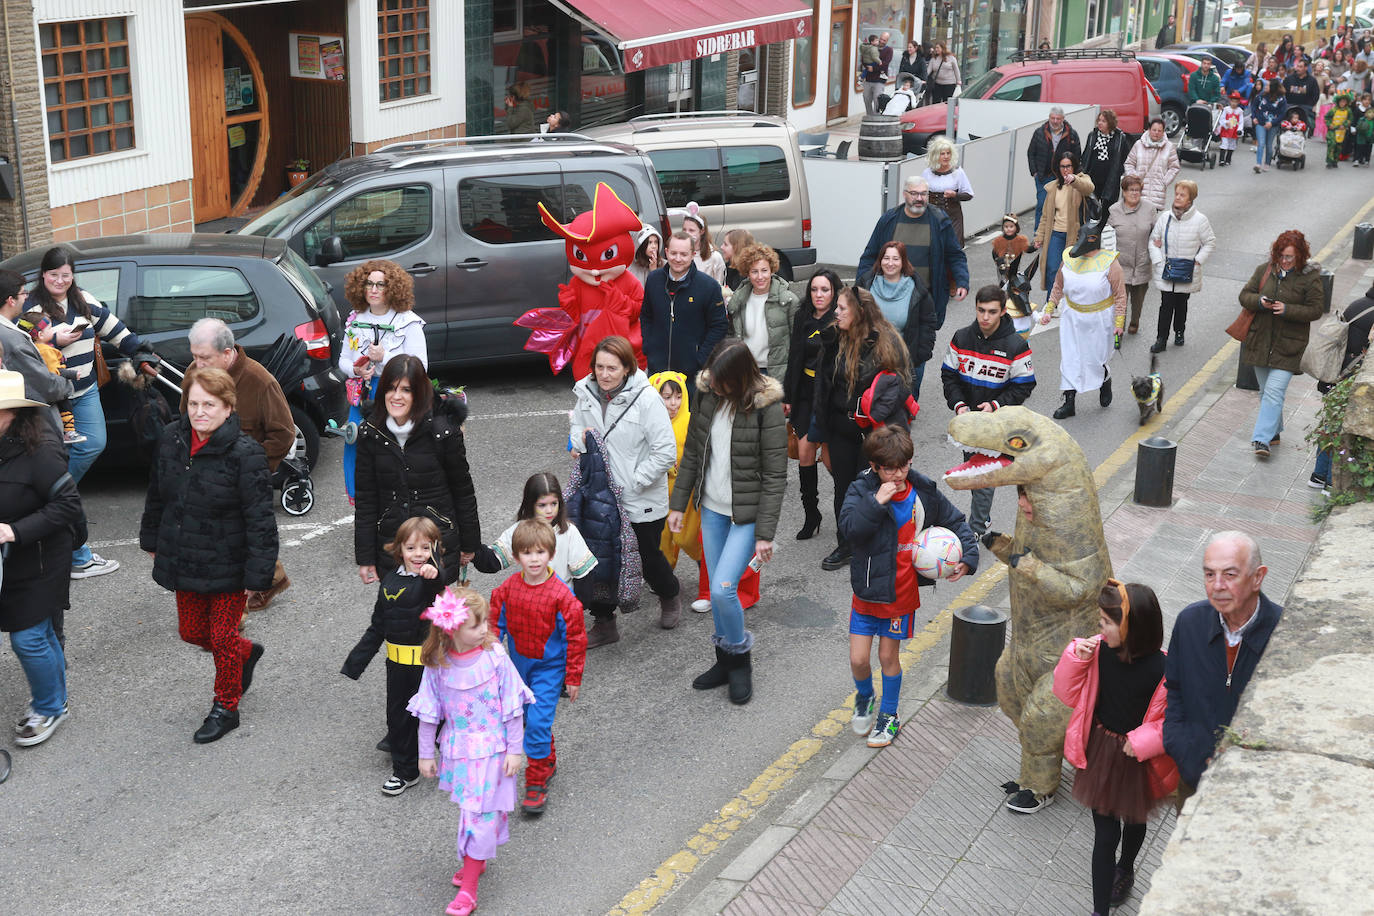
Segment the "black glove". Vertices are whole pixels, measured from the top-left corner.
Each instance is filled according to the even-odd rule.
[[[1003,536],[1000,532],[989,530],[984,534],[980,540],[983,546],[988,550],[992,550],[994,541]]]
[[[141,341],[135,352],[133,359],[141,371],[150,376],[156,375],[162,359],[157,355],[150,344]]]

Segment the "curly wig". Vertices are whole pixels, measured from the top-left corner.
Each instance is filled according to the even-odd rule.
[[[360,313],[369,311],[365,296],[365,281],[372,272],[382,271],[386,279],[385,296],[387,306],[397,312],[410,311],[414,306],[414,286],[412,277],[395,262],[380,259],[367,261],[350,271],[345,280],[345,298],[353,309]]]
[[[1303,234],[1297,230],[1288,230],[1281,233],[1271,246],[1270,259],[1276,270],[1280,263],[1280,257],[1284,249],[1290,246],[1294,247],[1297,256],[1293,270],[1300,272],[1304,269],[1311,255],[1309,245]]]
[[[940,155],[947,149],[950,153],[950,159],[949,168],[951,172],[958,168],[960,159],[958,150],[954,143],[942,135],[931,139],[927,147],[926,156],[930,168],[933,173],[939,163]]]
[[[762,260],[767,262],[772,273],[777,273],[780,267],[780,260],[775,250],[769,246],[755,242],[736,252],[732,265],[741,275],[747,275],[750,270],[755,263]]]

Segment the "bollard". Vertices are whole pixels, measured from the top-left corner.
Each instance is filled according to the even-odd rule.
[[[1005,645],[1008,617],[1007,612],[982,605],[975,605],[954,611],[952,625],[949,666],[946,695],[953,700],[970,705],[991,706],[997,703],[995,667]]]
[[[1141,505],[1168,508],[1172,502],[1172,493],[1177,447],[1176,443],[1161,436],[1152,436],[1139,443],[1137,459],[1134,502]]]
[[[1366,222],[1357,225],[1353,234],[1352,259],[1367,260],[1374,259],[1374,225]]]
[[[1253,365],[1245,363],[1243,358],[1238,358],[1238,364],[1235,387],[1241,390],[1254,391],[1259,391],[1259,383]]]

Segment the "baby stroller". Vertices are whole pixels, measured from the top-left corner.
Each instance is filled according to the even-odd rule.
[[[1284,120],[1277,144],[1275,167],[1280,168],[1287,162],[1294,170],[1305,169],[1306,126],[1300,119]]]
[[[1197,164],[1203,169],[1216,167],[1218,159],[1218,152],[1212,148],[1213,132],[1213,107],[1200,103],[1188,107],[1185,115],[1184,134],[1177,147],[1177,154],[1180,161]]]
[[[301,451],[299,429],[297,439],[272,475],[272,487],[281,491],[280,504],[289,515],[300,516],[310,511],[314,501],[309,462]],[[260,362],[278,381],[284,391],[298,387],[309,372],[309,358],[304,342],[297,338],[283,334],[276,341]],[[165,386],[169,394],[167,400],[172,410],[151,403],[158,400],[151,392],[146,392],[146,404],[136,410],[144,416],[144,438],[156,439],[164,422],[170,421],[180,403],[185,372],[163,359],[157,363],[158,374],[154,377]]]

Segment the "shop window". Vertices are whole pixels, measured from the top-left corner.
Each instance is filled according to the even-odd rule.
[[[820,0],[813,0],[812,35],[796,38],[793,42],[794,53],[792,87],[792,107],[799,108],[811,105],[815,100],[816,93],[815,80],[817,53],[814,34],[820,23]]]
[[[650,151],[649,155],[654,164],[666,205],[670,207],[681,207],[693,200],[702,207],[723,205],[723,195],[719,159],[716,147],[706,147]]]
[[[590,171],[586,172],[564,172],[564,196],[562,221],[567,222],[579,214],[592,209],[595,197],[597,183],[606,183],[628,207],[639,213],[639,198],[633,183],[624,176],[609,172]]]
[[[431,91],[429,0],[378,0],[378,51],[380,100],[384,102],[426,95]]]
[[[135,148],[135,135],[127,21],[124,17],[39,24],[39,35],[50,162],[55,163]]]
[[[203,317],[217,318],[231,325],[258,317],[261,303],[241,272],[231,268],[164,266],[140,268],[138,278],[138,294],[130,301],[127,323],[143,334],[184,330]]]
[[[541,202],[553,214],[562,212],[562,191],[560,174],[554,173],[462,179],[458,191],[460,223],[464,232],[477,240],[494,245],[554,240],[559,238],[542,223],[538,206]]]
[[[790,184],[786,159],[782,150],[773,146],[753,146],[737,147],[725,146],[720,149],[724,165],[725,185],[728,190],[727,203],[757,202],[787,199],[790,195]]]
[[[305,230],[303,237],[303,249],[307,262],[314,264],[323,240],[336,235],[342,240],[345,261],[374,257],[387,257],[413,245],[430,234],[432,219],[432,190],[429,184],[376,189],[363,192],[345,201],[324,217]]]

